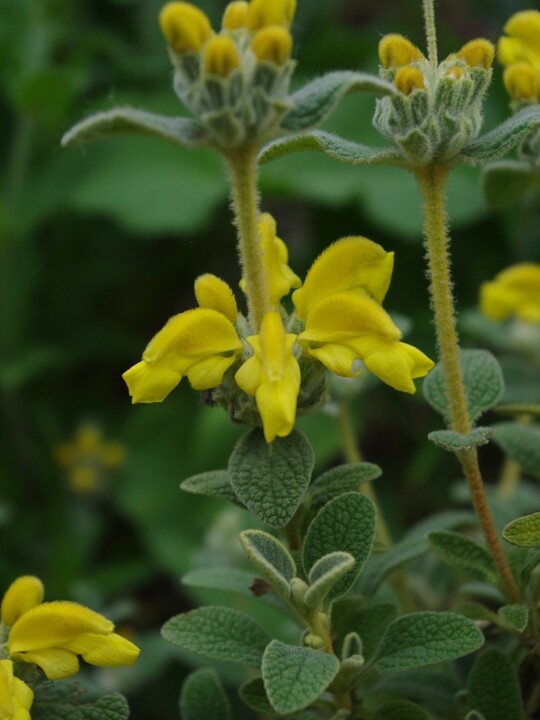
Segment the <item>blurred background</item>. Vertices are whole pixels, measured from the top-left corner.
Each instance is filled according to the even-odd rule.
[[[254,521],[240,510],[179,491],[179,483],[191,474],[224,467],[240,429],[230,426],[222,410],[207,408],[185,380],[163,404],[132,406],[120,374],[139,359],[144,347],[169,316],[193,306],[193,279],[203,272],[215,272],[236,288],[239,278],[225,176],[219,158],[205,151],[187,151],[154,139],[128,138],[67,150],[60,148],[60,137],[75,122],[94,111],[126,103],[170,115],[184,113],[172,91],[170,63],[156,21],[160,0],[0,0],[0,132],[1,142],[0,261],[0,467],[0,594],[18,574],[37,574],[46,582],[48,599],[75,599],[109,615],[144,650],[135,669],[89,672],[89,684],[127,692],[134,720],[156,717],[156,701],[163,720],[178,718],[177,699],[182,676],[202,661],[162,642],[157,631],[166,619],[203,601],[249,608],[284,638],[296,632],[258,601],[183,586],[179,578],[190,569],[227,564],[246,567],[236,534]],[[385,306],[411,328],[406,340],[435,356],[424,268],[419,201],[413,179],[397,169],[348,167],[308,153],[280,160],[262,170],[263,208],[276,215],[279,234],[289,245],[291,266],[301,276],[324,246],[344,235],[364,235],[396,252],[396,270]],[[427,513],[448,507],[457,467],[423,438],[441,423],[420,396],[403,396],[374,381],[353,401],[355,431],[365,459],[384,467],[376,486],[395,539]],[[455,282],[460,310],[468,311],[462,330],[464,343],[505,348],[496,328],[483,325],[475,313],[479,285],[511,263],[540,260],[540,201],[533,195],[499,212],[487,207],[478,170],[459,169],[450,186]],[[421,1],[300,0],[294,27],[297,84],[328,70],[349,68],[377,72],[377,41],[387,32],[401,32],[423,47]],[[439,0],[439,51],[443,57],[478,35],[496,41],[509,15],[532,4],[515,0]],[[375,100],[367,93],[349,96],[324,127],[356,141],[383,144],[370,125]],[[299,422],[315,446],[319,471],[341,461],[341,440],[331,409]],[[510,113],[497,65],[484,123],[488,130]],[[221,0],[199,0],[216,28],[226,3]],[[495,474],[500,464],[499,450],[491,447],[482,457]],[[234,668],[219,667],[233,685],[241,677]],[[246,709],[236,709],[235,718],[251,718]],[[516,383],[524,376],[514,366]]]

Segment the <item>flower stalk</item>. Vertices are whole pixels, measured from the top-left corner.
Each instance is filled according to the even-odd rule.
[[[437,42],[434,4],[434,0],[423,0],[423,7],[427,45],[428,59],[433,69],[437,69],[438,63]]]
[[[269,291],[258,228],[259,214],[259,196],[257,186],[258,167],[257,162],[257,146],[248,145],[226,155],[230,179],[232,203],[238,235],[238,252],[242,270],[243,286],[247,301],[249,319],[253,332],[257,332],[264,316],[270,309]]]
[[[444,376],[449,408],[451,429],[462,434],[470,433],[472,426],[467,404],[466,394],[460,362],[460,356],[450,269],[449,240],[447,229],[446,196],[446,183],[450,167],[434,163],[415,172],[424,203],[424,228],[430,283],[430,293],[434,316],[439,354]],[[488,503],[478,461],[477,449],[473,448],[456,453],[465,475],[478,521],[509,601],[518,602],[518,590],[502,546]]]

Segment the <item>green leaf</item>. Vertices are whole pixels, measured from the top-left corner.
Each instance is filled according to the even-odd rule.
[[[374,555],[372,555],[366,568],[359,581],[359,589],[364,593],[369,596],[374,594],[381,583],[388,574],[403,564],[421,555],[426,552],[428,548],[426,539],[423,537],[413,537],[401,541],[392,547],[386,552]]]
[[[458,658],[473,652],[483,645],[484,639],[481,632],[472,621],[460,615],[446,612],[418,612],[402,616],[389,625],[379,649],[376,666],[381,671],[402,671]]]
[[[241,663],[256,668],[260,667],[264,650],[270,639],[267,633],[249,617],[237,611],[225,607],[210,606],[199,608],[172,618],[162,627],[162,635],[166,640],[187,650],[229,662]]]
[[[375,506],[364,494],[351,492],[340,495],[329,502],[321,509],[309,526],[304,542],[303,555],[304,569],[309,573],[317,561],[329,553],[340,551],[350,553],[355,559],[355,567],[336,584],[329,593],[329,598],[334,599],[347,592],[357,577],[370,553],[374,538],[375,528]]]
[[[378,710],[375,716],[375,720],[429,720],[429,716],[417,705],[407,700],[395,700],[387,703]]]
[[[516,461],[523,469],[527,473],[537,478],[540,478],[540,428],[537,426],[530,426],[517,423],[507,422],[509,423],[501,423],[495,426],[494,440],[510,458]]]
[[[515,670],[510,660],[503,651],[496,648],[490,648],[480,655],[475,662],[469,676],[468,685],[468,704],[471,710],[476,710],[488,720],[523,720],[524,714],[520,689]]]
[[[257,678],[243,684],[239,690],[239,696],[248,707],[258,713],[265,715],[274,715],[276,714],[267,696],[262,678]]]
[[[345,139],[335,134],[324,131],[311,131],[288,137],[280,138],[272,141],[263,148],[259,156],[259,161],[264,164],[284,156],[294,153],[310,151],[318,152],[340,162],[352,165],[384,165],[403,166],[403,158],[400,152],[392,147],[373,147]]]
[[[374,605],[366,608],[358,607],[358,603],[354,603],[354,599],[346,598],[337,602],[332,609],[332,628],[340,640],[344,639],[347,633],[355,632],[360,636],[362,643],[362,653],[367,662],[372,659],[378,648],[387,628],[396,618],[398,613],[395,605],[388,603]]]
[[[363,484],[370,482],[379,477],[382,473],[380,467],[374,464],[366,462],[346,464],[330,469],[318,477],[312,484],[309,491],[310,495],[310,504],[312,508],[317,509],[333,498],[343,493],[353,491],[360,491]]]
[[[315,562],[309,573],[309,578],[310,586],[304,596],[304,600],[310,608],[320,607],[330,591],[343,576],[353,569],[355,565],[355,559],[350,553],[338,551],[327,554]]]
[[[273,443],[266,443],[262,430],[257,428],[240,438],[232,453],[229,463],[229,474],[232,487],[239,499],[261,520],[272,527],[283,527],[290,521],[297,509],[310,482],[314,463],[313,449],[304,435],[295,429],[288,437],[282,438],[278,437]]]
[[[252,596],[250,589],[254,578],[254,574],[237,568],[221,567],[201,568],[189,572],[182,577],[182,583],[187,586],[220,590],[235,592],[247,596]]]
[[[180,709],[182,720],[228,720],[232,720],[230,704],[219,678],[214,670],[205,668],[189,674],[182,687],[180,699]]]
[[[97,699],[93,698],[89,699],[89,694],[74,681],[61,681],[52,683],[44,683],[35,687],[35,696],[32,708],[32,720],[126,720],[129,716],[129,707],[124,697],[117,693],[109,694]]]
[[[458,702],[457,696],[461,688],[461,684],[455,673],[444,668],[433,669],[429,668],[384,675],[378,685],[377,690],[385,697],[392,697],[398,699],[406,698],[412,700],[433,711],[437,718],[462,718],[462,709]]]
[[[540,547],[540,511],[517,519],[508,524],[503,530],[502,534],[505,540],[514,545],[522,547]]]
[[[499,159],[516,146],[527,136],[530,131],[540,126],[540,108],[537,104],[518,112],[493,130],[479,138],[465,148],[459,158],[469,164],[481,164]]]
[[[472,423],[487,410],[495,406],[503,396],[504,390],[504,382],[501,369],[497,360],[492,354],[484,350],[461,350],[461,365],[467,397],[467,403]],[[425,379],[423,385],[423,391],[427,402],[449,422],[449,408],[446,393],[442,366],[439,362]]]
[[[269,582],[279,595],[285,598],[290,597],[290,581],[296,576],[296,567],[293,559],[289,552],[278,540],[268,533],[257,530],[247,530],[240,533],[240,541],[251,562],[264,578]]]
[[[227,470],[215,470],[201,473],[190,477],[181,482],[180,487],[183,490],[195,494],[226,500],[234,503],[239,504],[230,482],[229,475]]]
[[[484,191],[488,202],[492,207],[499,208],[505,207],[520,198],[527,190],[540,183],[540,175],[528,161],[502,160],[485,167],[482,176]]]
[[[339,104],[345,95],[352,91],[366,91],[381,95],[397,94],[396,88],[390,83],[374,75],[361,72],[347,71],[334,71],[326,74],[310,82],[291,95],[288,99],[292,104],[292,108],[284,117],[281,124],[283,129],[293,132],[298,132],[315,126],[322,122]]]
[[[516,630],[520,633],[524,631],[528,624],[529,618],[529,611],[527,607],[523,605],[515,604],[513,605],[507,605],[500,608],[498,614],[503,622]]]
[[[95,114],[72,127],[63,137],[61,142],[63,146],[70,146],[120,136],[133,134],[159,137],[185,147],[192,147],[206,143],[206,131],[201,125],[192,119],[181,117],[167,117],[127,106]]]
[[[428,434],[428,439],[432,441],[435,445],[451,452],[457,452],[474,448],[488,443],[490,438],[493,434],[493,428],[483,427],[478,427],[466,434],[462,434],[458,432],[450,430],[433,431]]]
[[[289,714],[307,707],[317,699],[327,688],[339,671],[340,664],[338,659],[333,655],[306,647],[295,647],[287,645],[277,640],[273,640],[268,646],[264,654],[262,666],[262,674],[265,688],[272,707],[281,715]]]
[[[443,532],[433,532],[428,535],[428,541],[432,549],[442,561],[454,568],[468,573],[477,580],[497,584],[498,576],[490,554],[482,547],[472,540],[462,535],[452,532],[447,531]]]

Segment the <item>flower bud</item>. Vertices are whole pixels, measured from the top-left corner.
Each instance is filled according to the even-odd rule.
[[[235,44],[231,38],[226,35],[216,35],[209,40],[204,48],[204,68],[206,73],[217,75],[223,78],[228,77],[232,71],[240,66],[240,58]]]
[[[228,284],[213,274],[207,273],[198,277],[195,282],[195,296],[200,307],[215,310],[221,313],[229,320],[234,323],[237,318],[238,314],[237,304],[232,291]]]
[[[465,62],[472,67],[483,67],[487,70],[492,66],[495,54],[495,48],[490,41],[480,38],[468,42],[457,52],[457,58]]]
[[[249,3],[244,0],[238,0],[228,4],[223,15],[222,24],[223,29],[228,30],[235,30],[247,27],[249,8]]]
[[[506,89],[513,101],[521,101],[534,100],[540,93],[540,73],[532,66],[525,62],[521,62],[510,65],[503,73],[503,81]]]
[[[163,7],[159,16],[159,22],[161,30],[169,45],[176,53],[193,52],[198,52],[212,34],[212,29],[206,14],[192,4],[185,2],[170,2]]]
[[[289,31],[283,27],[276,25],[265,27],[257,32],[254,37],[252,43],[252,49],[258,60],[271,62],[277,65],[282,65],[289,59],[292,49],[292,37]]]
[[[425,88],[424,78],[420,70],[414,66],[403,66],[397,71],[394,82],[399,91],[404,94],[408,95],[415,90]]]
[[[296,0],[252,0],[249,6],[248,21],[248,28],[255,31],[273,25],[280,25],[289,28],[292,23],[296,8]]]
[[[42,602],[44,595],[44,588],[42,582],[37,577],[31,576],[21,576],[12,583],[7,590],[2,601],[1,614],[1,620],[4,625],[8,627],[13,626],[17,619],[29,610],[38,605]]]
[[[385,68],[396,68],[404,66],[423,59],[424,57],[422,53],[416,46],[403,36],[398,34],[390,34],[383,37],[379,44],[379,57],[381,65]]]

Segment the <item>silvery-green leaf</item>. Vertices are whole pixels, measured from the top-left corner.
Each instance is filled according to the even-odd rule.
[[[310,586],[304,596],[304,600],[308,607],[313,608],[320,606],[334,585],[355,566],[355,559],[350,553],[340,551],[336,552],[332,552],[322,557],[314,564],[309,573],[309,578]]]
[[[231,720],[231,710],[229,701],[217,673],[212,669],[204,668],[189,674],[183,684],[180,699],[180,708],[182,720],[227,720]]]
[[[471,164],[482,164],[500,159],[521,142],[528,134],[532,130],[540,126],[540,105],[533,105],[518,112],[491,131],[477,139],[465,148],[459,157],[464,162]]]
[[[317,509],[333,498],[343,493],[353,491],[361,491],[363,484],[370,482],[379,477],[382,473],[381,468],[373,463],[361,462],[341,465],[331,469],[318,476],[309,488],[310,505],[313,509]]]
[[[201,473],[187,478],[181,482],[180,487],[183,490],[195,494],[226,500],[243,506],[237,499],[230,482],[227,470],[216,470]]]
[[[467,698],[468,706],[487,720],[524,720],[524,710],[521,697],[521,692],[515,669],[511,661],[503,651],[497,648],[489,648],[478,657],[473,666],[468,679]]]
[[[443,532],[433,532],[428,535],[428,540],[431,547],[441,560],[456,569],[467,573],[479,581],[497,583],[497,573],[490,554],[485,549],[469,538],[454,532],[445,531]]]
[[[510,626],[519,632],[523,632],[527,626],[529,619],[529,611],[526,606],[517,604],[503,606],[499,609],[498,614],[505,624]]]
[[[508,542],[521,547],[540,547],[540,511],[526,516],[521,517],[513,521],[506,526],[503,531],[503,536]]]
[[[61,142],[63,146],[70,146],[124,135],[135,134],[159,137],[185,147],[193,147],[206,144],[206,130],[194,120],[183,117],[168,117],[130,107],[121,107],[115,109],[95,114],[81,121],[71,128],[63,137]]]
[[[35,695],[31,712],[32,720],[126,720],[129,716],[129,705],[123,696],[117,693],[108,694],[98,698],[90,696],[78,683],[71,680],[51,682],[42,683],[35,688]]]
[[[493,428],[481,427],[477,427],[467,434],[463,434],[450,430],[433,431],[428,434],[428,439],[438,446],[451,452],[456,452],[471,449],[488,443],[490,438],[493,434]]]
[[[272,586],[281,597],[288,598],[290,594],[290,582],[296,574],[296,567],[293,559],[288,550],[274,537],[268,533],[258,530],[245,530],[240,535],[240,541],[251,562],[259,572]]]

